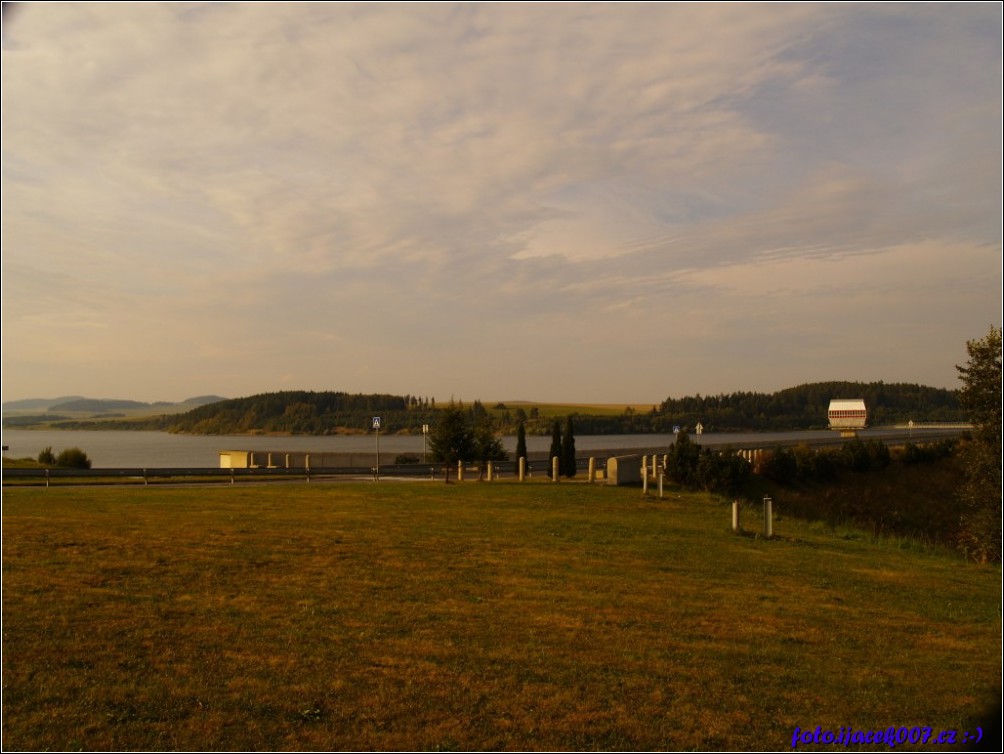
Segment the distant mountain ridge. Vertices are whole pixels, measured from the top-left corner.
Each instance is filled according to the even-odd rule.
[[[96,399],[79,396],[64,396],[50,399],[40,398],[2,402],[2,412],[37,411],[76,412],[90,412],[97,413],[111,411],[131,410],[148,408],[153,409],[174,406],[186,406],[197,407],[227,400],[224,396],[204,395],[187,399],[179,402],[161,401],[150,403],[121,399]]]

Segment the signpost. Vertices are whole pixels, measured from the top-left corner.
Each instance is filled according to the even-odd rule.
[[[375,480],[379,481],[380,455],[380,447],[379,440],[381,424],[381,417],[375,416],[372,420],[372,426],[376,433],[376,457]]]
[[[427,456],[427,440],[429,432],[429,424],[422,424],[423,440],[423,463],[428,463]]]

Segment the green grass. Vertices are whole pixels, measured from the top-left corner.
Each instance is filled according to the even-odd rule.
[[[3,498],[3,740],[4,749],[329,749],[512,750],[789,749],[794,727],[874,729],[896,725],[962,728],[982,711],[1001,681],[1000,570],[790,519],[777,521],[773,541],[730,532],[730,508],[695,494],[643,499],[639,490],[567,483],[363,484],[338,483],[172,488],[101,488],[4,489]]]

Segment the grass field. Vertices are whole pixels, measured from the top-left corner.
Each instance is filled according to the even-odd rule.
[[[730,507],[695,494],[643,499],[639,490],[575,484],[338,483],[177,488],[100,488],[5,489],[3,493],[3,749],[514,750],[790,749],[794,728],[879,729],[902,725],[964,730],[999,693],[1001,678],[1001,575],[999,569],[969,564],[948,554],[781,517],[772,540],[730,532]]]

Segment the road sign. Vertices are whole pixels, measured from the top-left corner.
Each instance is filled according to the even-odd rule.
[[[381,427],[381,417],[377,416],[378,417],[373,417],[372,422],[372,428],[375,430],[379,430]]]

